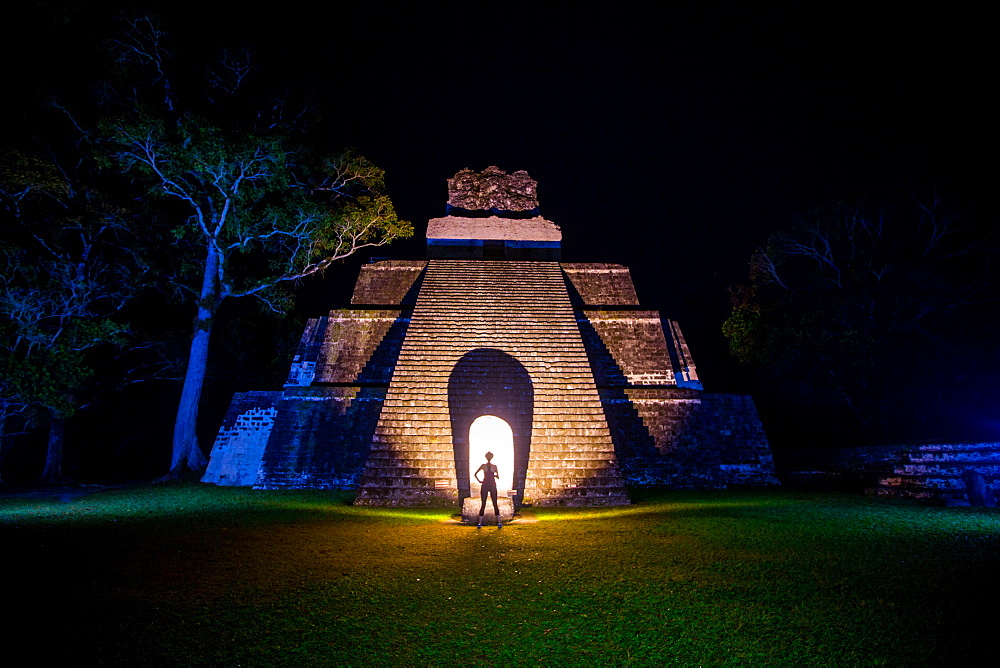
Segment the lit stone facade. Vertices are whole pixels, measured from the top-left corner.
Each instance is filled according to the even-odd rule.
[[[234,399],[215,446],[204,481],[264,488],[357,486],[359,505],[458,504],[478,491],[469,483],[469,429],[475,418],[489,414],[504,419],[513,431],[513,501],[538,505],[626,505],[628,483],[666,484],[676,487],[723,487],[730,484],[776,484],[770,450],[750,397],[703,393],[691,355],[676,323],[640,306],[627,268],[619,265],[559,263],[561,231],[538,215],[534,184],[524,171],[508,175],[493,167],[479,175],[465,170],[449,181],[449,215],[428,228],[428,260],[375,262],[362,268],[350,306],[308,323],[283,391],[243,393]],[[251,417],[264,415],[269,419],[267,436]]]

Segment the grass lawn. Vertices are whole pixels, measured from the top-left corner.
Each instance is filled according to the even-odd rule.
[[[983,647],[992,652],[1000,578],[1000,513],[997,509],[939,508],[838,495],[784,491],[642,492],[631,507],[616,509],[527,509],[535,521],[478,530],[453,522],[451,509],[367,509],[350,506],[350,495],[316,491],[270,492],[182,484],[109,491],[69,500],[0,498],[6,655],[23,645],[38,662],[68,665],[221,665],[556,664],[913,665],[971,663]]]

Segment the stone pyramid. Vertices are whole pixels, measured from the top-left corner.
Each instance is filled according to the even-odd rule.
[[[429,221],[427,260],[374,262],[362,268],[350,306],[308,323],[283,390],[236,394],[216,441],[204,482],[261,487],[353,487],[361,505],[442,505],[479,497],[479,485],[470,475],[482,458],[480,445],[472,441],[477,418],[492,416],[509,425],[503,473],[509,471],[508,494],[514,505],[627,505],[627,484],[662,484],[678,487],[724,487],[731,484],[777,484],[770,449],[750,397],[704,393],[678,324],[641,309],[627,268],[619,265],[561,263],[561,230],[539,215],[535,182],[523,171],[508,175],[493,166],[480,174],[465,169],[450,180],[447,216]]]

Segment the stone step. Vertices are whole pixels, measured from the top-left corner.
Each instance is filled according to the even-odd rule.
[[[492,392],[508,389],[512,380],[505,379],[503,369],[487,373],[482,383],[465,378],[456,385],[452,378],[457,360],[477,348],[496,348],[516,359],[530,376],[532,394],[529,407],[521,413],[533,415],[526,485],[543,503],[560,503],[562,490],[574,504],[590,497],[602,503],[628,503],[606,421],[560,267],[557,263],[430,260],[427,267],[387,396],[362,482],[363,504],[395,503],[407,486],[428,484],[388,474],[406,463],[426,463],[432,460],[455,467],[451,430],[451,411],[477,405]],[[524,501],[532,502],[526,490]]]
[[[985,475],[1000,477],[1000,461],[994,460],[981,460],[970,462],[942,461],[938,462],[920,462],[897,464],[879,469],[884,475],[907,477],[940,476],[952,476],[960,479],[967,469],[974,469]]]
[[[978,471],[987,477],[987,482],[996,489],[996,482],[1000,477],[1000,443],[984,443],[929,444],[900,447],[888,453],[886,458],[869,464],[866,469],[877,477],[877,487],[870,492],[880,496],[893,496],[939,502],[966,501],[966,485],[963,475],[970,469]]]

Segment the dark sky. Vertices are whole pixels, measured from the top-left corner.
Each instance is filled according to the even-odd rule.
[[[331,3],[319,10],[297,3],[272,4],[265,12],[230,4],[222,11],[177,2],[161,3],[160,14],[182,47],[192,54],[211,54],[223,45],[251,47],[264,78],[291,91],[313,93],[324,110],[325,142],[355,148],[386,169],[390,191],[401,215],[413,221],[421,238],[428,218],[444,214],[446,179],[462,168],[526,169],[538,180],[542,214],[563,227],[565,261],[615,261],[631,266],[642,304],[682,320],[694,347],[715,355],[727,300],[725,286],[744,277],[749,252],[804,207],[901,188],[919,191],[933,187],[975,205],[984,200],[996,141],[987,95],[995,80],[989,21],[973,12],[854,9],[834,4],[787,10],[669,7],[639,10],[639,6],[582,8],[576,3],[411,3],[403,10],[379,2]],[[71,78],[97,35],[111,24],[109,3],[79,2],[61,10],[31,5],[7,21],[3,57],[11,67],[6,89],[13,100],[40,80]],[[386,249],[385,255],[418,257],[422,246],[418,240]]]

